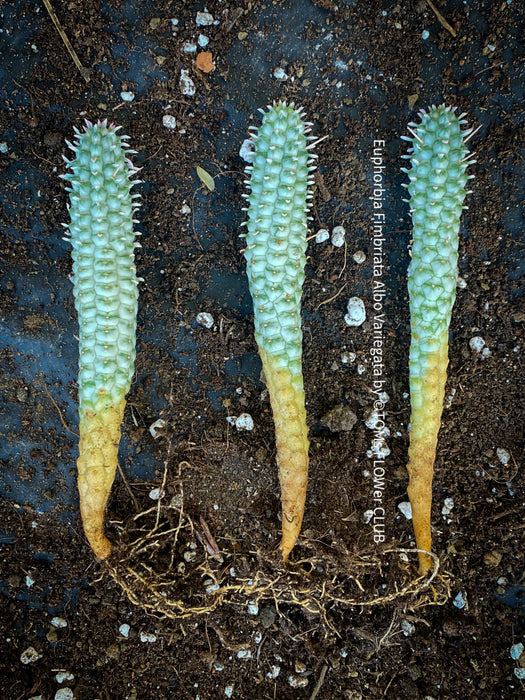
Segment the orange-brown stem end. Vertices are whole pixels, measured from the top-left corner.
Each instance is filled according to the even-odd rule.
[[[125,398],[117,404],[105,407],[96,412],[87,410],[81,415],[79,427],[80,432],[79,449],[79,457],[77,462],[81,517],[85,534],[96,556],[100,559],[106,559],[112,551],[112,546],[104,533],[104,516],[107,503],[116,472],[121,425],[125,404]]]
[[[278,469],[281,492],[282,520],[282,537],[280,545],[283,562],[286,563],[300,533],[304,514],[307,487],[308,467],[308,453],[309,443],[307,435],[305,400],[302,375],[294,374],[286,368],[278,367],[272,357],[260,349],[267,386],[269,393],[275,427]]]

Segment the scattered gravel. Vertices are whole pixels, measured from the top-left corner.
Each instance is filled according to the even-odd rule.
[[[366,319],[366,312],[364,302],[358,297],[353,297],[349,299],[347,306],[347,314],[343,317],[347,325],[356,327],[362,325]]]
[[[331,240],[333,247],[342,247],[345,242],[345,228],[339,225],[333,228],[332,233]]]

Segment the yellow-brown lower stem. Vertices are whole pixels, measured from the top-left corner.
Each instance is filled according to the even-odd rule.
[[[112,546],[104,534],[104,513],[116,472],[121,426],[125,405],[125,398],[116,404],[105,407],[96,412],[87,410],[80,416],[79,433],[78,484],[81,515],[85,534],[96,556],[101,559],[107,558],[111,552]]]
[[[290,553],[295,544],[300,532],[304,513],[307,486],[309,441],[307,435],[305,400],[302,375],[292,374],[289,370],[276,367],[272,357],[260,349],[260,353],[271,403],[276,436],[277,460],[281,490],[282,518],[282,539],[280,545],[283,561],[287,561]]]
[[[408,471],[409,475],[408,495],[411,503],[412,517],[417,549],[431,552],[431,514],[433,470],[436,452],[437,441],[441,420],[448,362],[448,336],[446,332],[441,339],[435,352],[426,357],[425,370],[420,377],[411,378],[411,393],[412,407]],[[419,571],[423,576],[430,570],[432,562],[430,555],[419,552]]]

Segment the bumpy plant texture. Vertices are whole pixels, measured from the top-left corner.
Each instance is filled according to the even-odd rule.
[[[443,105],[420,112],[421,124],[410,124],[412,149],[408,155],[412,168],[408,172],[410,179],[408,186],[413,227],[412,255],[408,277],[412,337],[410,350],[411,438],[408,467],[410,478],[408,491],[412,506],[414,528],[418,548],[429,551],[431,546],[430,527],[431,492],[434,460],[442,410],[448,360],[448,330],[456,292],[459,224],[466,192],[468,155],[465,138],[472,130],[461,131],[462,119],[457,117],[452,109]],[[420,572],[425,573],[431,565],[430,556],[420,553]]]
[[[94,124],[87,122],[84,132],[76,130],[77,142],[69,145],[74,150],[74,159],[65,161],[70,171],[62,177],[69,181],[70,213],[71,222],[68,226],[72,248],[75,303],[79,321],[79,424],[80,436],[78,468],[78,481],[82,516],[87,537],[98,556],[106,557],[111,546],[103,534],[103,513],[115,473],[122,415],[134,368],[136,323],[138,294],[134,260],[133,211],[136,205],[129,190],[136,181],[131,179],[136,171],[127,157],[129,151],[124,137],[118,136],[117,129],[105,122]]]
[[[248,167],[250,193],[246,196],[249,204],[245,252],[249,285],[254,304],[255,332],[271,401],[276,431],[277,452],[283,512],[281,549],[285,560],[295,543],[301,527],[305,503],[308,460],[308,446],[302,370],[302,336],[300,303],[304,276],[307,224],[307,205],[310,163],[307,130],[302,113],[291,105],[277,103],[263,112],[263,121],[252,138],[254,146],[253,167]]]

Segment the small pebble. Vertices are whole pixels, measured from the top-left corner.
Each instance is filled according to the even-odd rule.
[[[348,432],[352,430],[358,421],[357,415],[351,410],[349,406],[341,404],[335,407],[325,414],[324,414],[320,420],[321,424],[327,427],[332,433],[343,432]]]
[[[42,658],[42,654],[38,653],[34,647],[30,646],[21,654],[20,659],[21,663],[25,665],[33,663],[37,661]]]
[[[401,621],[401,628],[403,632],[404,635],[407,636],[414,634],[415,630],[415,626],[407,620],[405,619]]]
[[[278,67],[273,71],[273,76],[277,79],[282,81],[286,81],[288,78],[288,76],[284,69]]]
[[[514,674],[517,678],[521,680],[525,680],[525,668],[514,668]]]
[[[226,697],[231,698],[233,694],[234,686],[232,685],[227,685],[225,688],[224,692],[226,696]]]
[[[243,142],[239,151],[239,155],[245,162],[249,163],[253,163],[254,155],[254,148],[253,143],[251,139],[245,139]]]
[[[366,256],[364,252],[362,250],[358,250],[353,256],[353,260],[358,264],[362,264],[366,260]]]
[[[352,364],[356,359],[356,353],[350,352],[343,352],[341,356],[341,362],[344,364]]]
[[[523,653],[525,648],[523,644],[524,643],[517,643],[513,645],[512,644],[510,651],[510,655],[513,660],[519,660],[520,657]]]
[[[408,520],[412,519],[412,511],[410,502],[402,502],[398,504],[398,508],[400,511],[406,518]]]
[[[189,70],[185,69],[181,69],[181,72],[179,82],[179,86],[183,95],[190,96],[195,95],[196,91],[195,85],[189,75]]]
[[[165,427],[166,423],[164,419],[159,419],[152,423],[149,428],[149,431],[153,438],[157,438]]]
[[[26,585],[29,589],[35,582],[34,580],[30,575],[26,575]]]
[[[198,42],[199,46],[203,48],[203,47],[207,46],[209,42],[209,38],[206,36],[202,34],[200,34],[198,38]]]
[[[430,35],[428,30],[423,30],[422,35],[422,39],[424,40],[428,39]]]
[[[66,628],[68,624],[66,620],[60,617],[53,617],[51,621],[51,625],[57,629],[62,628]]]
[[[362,325],[366,319],[366,313],[364,303],[359,297],[353,297],[349,299],[347,306],[347,313],[344,317],[345,323],[349,326],[357,327]]]
[[[62,671],[58,673],[57,673],[55,677],[56,681],[61,684],[62,683],[66,681],[73,681],[75,676],[71,673],[66,671]]]
[[[211,13],[209,13],[205,8],[205,11],[201,11],[197,12],[196,17],[196,24],[199,26],[209,26],[214,24],[214,19]]]
[[[68,687],[67,687],[59,689],[55,694],[54,699],[55,700],[74,700],[74,694],[72,689]]]
[[[213,669],[218,672],[219,672],[225,669],[224,668],[223,664],[216,660],[213,663]]]
[[[191,213],[191,209],[187,204],[183,204],[180,210],[180,213],[184,215],[187,215]]]
[[[8,146],[6,142],[1,142],[0,145],[0,153],[4,153],[4,154],[8,152]]]
[[[291,687],[294,688],[303,688],[307,686],[308,684],[308,678],[294,676],[290,675],[288,678],[288,682]]]
[[[485,340],[482,337],[476,336],[469,340],[469,345],[471,349],[472,350],[476,352],[481,353],[486,344]]]
[[[458,289],[464,289],[467,287],[467,283],[464,278],[460,277],[458,277],[457,280],[457,285],[456,285]]]
[[[374,514],[374,511],[370,509],[363,513],[363,520],[365,524],[369,524]]]
[[[258,604],[254,601],[250,601],[247,607],[247,611],[249,615],[255,616],[259,614],[259,609]]]
[[[496,453],[498,458],[501,463],[501,464],[506,465],[508,464],[510,459],[510,455],[508,451],[503,448],[497,448]]]
[[[270,668],[270,671],[267,672],[266,677],[269,679],[273,679],[277,678],[280,672],[280,666],[276,665],[272,665]]]
[[[192,42],[186,41],[183,45],[183,50],[184,52],[189,53],[196,52],[197,48],[196,44]]]
[[[135,94],[133,92],[129,91],[122,91],[120,94],[122,100],[126,102],[131,102],[135,99]]]
[[[322,243],[330,238],[330,235],[327,229],[319,229],[316,234],[315,238],[315,242],[318,244]]]
[[[205,312],[201,312],[197,314],[196,319],[198,324],[208,329],[212,328],[214,324],[214,320],[213,316],[209,313]]]
[[[163,116],[162,122],[165,127],[172,130],[176,128],[176,119],[173,115],[167,114]]]
[[[124,623],[119,626],[119,632],[124,638],[128,638],[129,637],[130,629],[131,629],[129,624]]]
[[[245,430],[249,431],[253,430],[254,426],[253,418],[247,413],[243,413],[239,416],[238,416],[235,422],[235,425],[238,430]]]
[[[244,650],[242,649],[238,651],[237,656],[238,659],[250,659],[252,658],[252,654],[250,650],[248,649]]]
[[[333,228],[332,233],[331,242],[333,246],[338,247],[342,247],[345,242],[345,228],[342,226],[337,226]]]
[[[157,638],[156,635],[147,633],[145,632],[140,632],[140,641],[144,643],[152,643],[156,642]]]
[[[466,607],[466,604],[465,595],[467,595],[460,591],[456,596],[453,601],[453,605],[459,609],[462,609]]]
[[[160,488],[156,488],[152,489],[148,494],[150,499],[154,501],[158,501],[165,495],[164,491]]]
[[[443,516],[449,515],[451,512],[454,506],[454,500],[451,498],[445,498],[443,507],[441,512]]]

